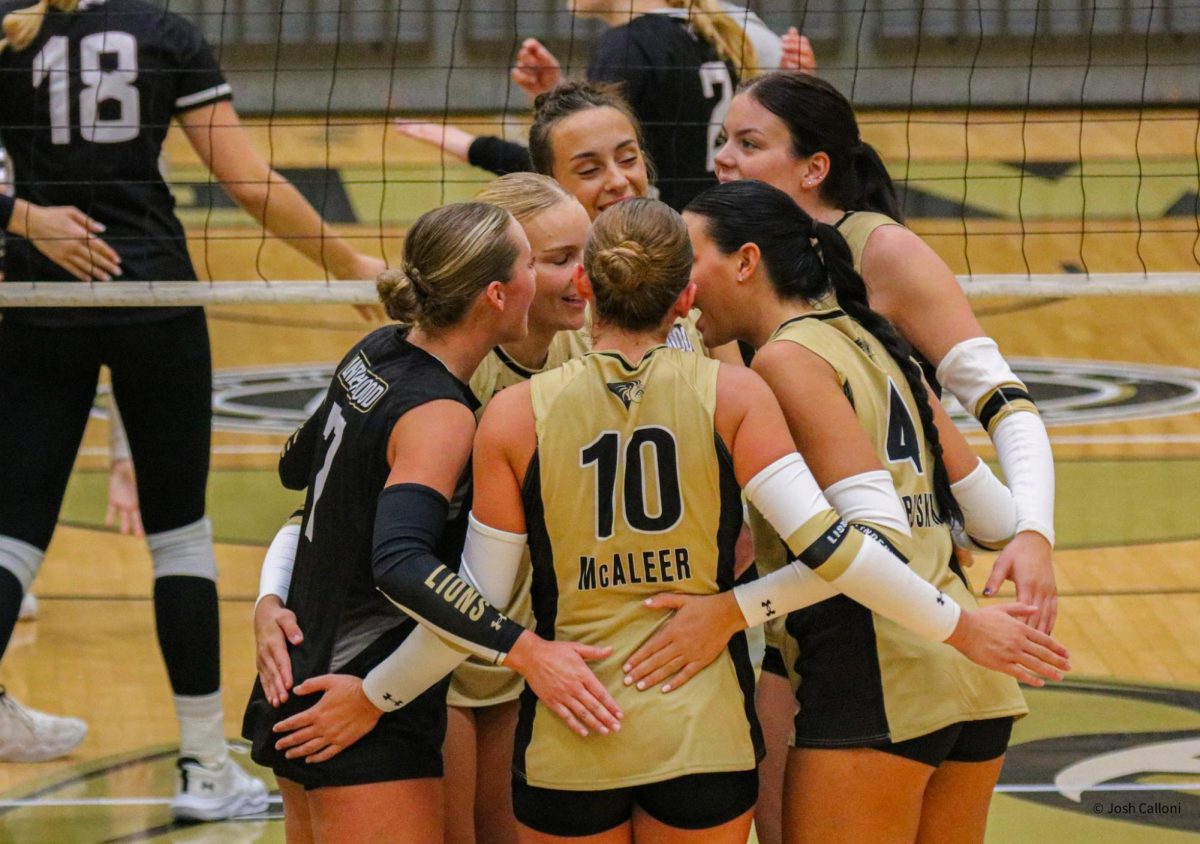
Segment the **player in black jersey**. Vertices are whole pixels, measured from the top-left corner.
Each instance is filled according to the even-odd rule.
[[[283,795],[289,841],[321,841],[340,830],[353,829],[356,840],[425,842],[442,840],[441,747],[445,726],[445,681],[415,699],[384,693],[384,712],[367,695],[363,679],[422,624],[492,662],[504,661],[555,700],[579,709],[580,720],[600,725],[587,711],[613,724],[614,703],[580,658],[607,657],[611,650],[543,641],[502,615],[479,595],[487,590],[454,574],[464,545],[469,499],[469,463],[477,403],[466,381],[495,345],[523,338],[534,290],[533,255],[523,230],[507,212],[485,203],[460,203],[426,213],[408,230],[403,270],[383,274],[378,286],[389,315],[407,325],[379,328],[354,347],[339,364],[323,404],[289,441],[280,460],[280,476],[287,487],[308,489],[293,570],[287,575],[286,608],[275,592],[263,598],[256,609],[256,625],[290,615],[304,636],[290,646],[291,696],[257,682],[246,711],[242,734],[252,741],[255,760],[274,769]]]
[[[737,82],[761,68],[775,69],[782,66],[780,40],[748,9],[715,0],[584,0],[572,4],[573,14],[602,19],[611,25],[594,47],[585,77],[593,83],[617,83],[642,125],[649,157],[657,167],[659,198],[677,210],[714,181],[712,158],[717,148],[715,140]],[[475,137],[451,127],[425,123],[399,122],[398,127],[404,134],[437,144],[475,165],[500,174],[537,167],[521,146],[491,136]],[[563,82],[558,60],[541,43],[529,38],[518,53],[511,78],[533,98]]]
[[[16,199],[0,203],[0,221],[10,233],[5,266],[8,279],[72,283],[79,276],[147,281],[196,279],[172,198],[157,168],[170,120],[177,119],[200,157],[240,204],[270,229],[341,277],[373,277],[384,264],[356,253],[332,232],[292,186],[270,170],[239,127],[230,89],[202,36],[185,20],[141,0],[52,0],[27,9],[1,2],[6,38],[0,46],[0,136],[14,164]],[[0,600],[0,643],[7,644],[19,606],[44,557],[94,396],[99,366],[107,364],[129,436],[148,544],[154,561],[157,632],[173,690],[181,734],[180,781],[172,809],[177,818],[208,819],[260,811],[266,807],[265,787],[229,759],[222,726],[216,570],[205,506],[211,422],[211,364],[205,318],[201,308],[85,309],[8,309],[0,326]],[[83,722],[30,712],[5,696],[0,711],[0,759],[32,761],[62,755],[83,739]],[[93,248],[71,257],[34,234],[43,209],[71,208],[81,234],[92,220],[101,225],[115,261]]]

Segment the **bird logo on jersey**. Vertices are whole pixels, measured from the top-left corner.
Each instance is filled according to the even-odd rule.
[[[638,380],[632,381],[623,381],[607,383],[606,385],[609,390],[621,400],[627,410],[629,409],[632,403],[640,401],[644,394],[644,386],[642,382]]]

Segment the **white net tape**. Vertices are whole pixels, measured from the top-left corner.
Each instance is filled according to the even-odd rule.
[[[143,307],[272,304],[378,304],[374,281],[335,282],[311,281],[268,282],[260,281],[232,281],[213,283],[181,282],[35,283],[6,282],[0,285],[0,307]],[[986,275],[959,276],[959,282],[969,298],[1017,297],[1022,298],[1066,298],[1100,296],[1159,296],[1200,294],[1200,273],[1098,274]]]

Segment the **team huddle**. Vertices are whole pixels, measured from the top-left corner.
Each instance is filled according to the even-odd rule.
[[[398,128],[502,174],[473,199],[425,212],[408,231],[399,268],[354,252],[244,142],[223,76],[191,27],[135,0],[55,1],[37,6],[46,26],[0,43],[0,63],[23,74],[27,132],[3,131],[17,166],[17,199],[0,198],[13,278],[195,278],[162,178],[152,167],[171,116],[243,208],[342,278],[373,276],[391,324],[370,332],[340,360],[321,405],[285,445],[279,479],[306,499],[267,550],[254,617],[258,676],[242,722],[255,761],[276,773],[289,841],[747,841],[753,823],[760,842],[980,841],[1014,721],[1027,711],[1017,681],[1038,685],[1069,670],[1068,652],[1051,637],[1057,608],[1052,564],[1054,480],[1048,437],[1029,394],[979,324],[946,264],[907,227],[889,175],[840,91],[811,74],[781,69],[780,40],[736,6],[714,2],[574,4],[611,22],[584,81],[565,80],[542,44],[525,43],[513,78],[536,97],[528,149],[421,123]],[[212,376],[200,310],[57,311],[0,322],[0,398],[56,378],[28,356],[70,328],[78,337],[69,419],[53,428],[58,463],[43,495],[0,506],[0,627],[8,630],[43,557],[101,363],[112,367],[142,490],[171,485],[145,512],[163,649],[181,722],[181,786],[171,807],[178,818],[213,819],[263,811],[266,789],[229,759],[221,733],[214,566],[203,501]],[[156,39],[162,64],[120,103],[157,103],[156,132],[124,136],[117,116],[79,137],[25,87],[49,61],[73,61],[76,40],[125,69]],[[102,143],[126,144],[127,188],[86,210],[108,221],[112,250],[70,192]],[[1002,549],[983,594],[1013,579],[1020,602],[979,608],[963,568],[973,547]],[[939,403],[946,390],[984,425],[1008,485],[974,454]],[[188,377],[165,397],[138,350],[150,335]],[[83,739],[81,722],[31,713],[61,753]],[[63,185],[50,176],[49,141],[64,147]],[[271,203],[249,186],[272,184]]]
[[[409,230],[402,267],[380,276],[380,297],[397,324],[371,333],[340,362],[323,404],[286,446],[279,468],[286,485],[308,490],[304,509],[271,546],[256,615],[260,678],[247,710],[243,733],[280,782],[289,837],[322,840],[338,822],[395,836],[393,801],[401,800],[412,840],[449,839],[459,811],[477,819],[472,837],[491,841],[505,824],[520,839],[746,841],[754,817],[787,840],[979,840],[1014,718],[1027,711],[1016,682],[1062,677],[1067,653],[1046,634],[1053,619],[1024,604],[977,608],[953,544],[1050,546],[1040,478],[1012,473],[1011,491],[971,451],[927,385],[908,339],[875,309],[857,266],[874,231],[900,227],[877,210],[834,215],[833,222],[861,224],[847,236],[754,172],[757,152],[790,129],[770,104],[806,95],[845,102],[826,82],[789,72],[757,77],[733,99],[716,165],[723,183],[694,195],[680,214],[648,193],[633,114],[611,91],[569,82],[540,98],[531,137],[548,173],[502,175],[473,201],[429,211]],[[976,411],[998,444],[1041,427],[1033,403],[987,337],[975,336],[929,352],[943,386]],[[582,205],[558,169],[584,155],[625,195]],[[786,783],[762,777],[779,793],[761,795],[758,763],[791,733]],[[753,657],[746,630],[766,625],[766,653]],[[355,398],[364,377],[373,385],[369,405]],[[738,553],[742,530],[753,534],[753,554]],[[825,175],[832,179],[835,154],[821,152]]]

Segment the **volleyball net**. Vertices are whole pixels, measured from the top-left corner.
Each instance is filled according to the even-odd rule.
[[[750,0],[748,4],[776,33],[795,25],[812,40],[820,73],[848,94],[858,110],[863,137],[877,147],[899,189],[908,223],[947,261],[971,297],[1064,297],[1106,295],[1193,295],[1200,288],[1200,60],[1188,46],[1200,31],[1199,0],[1105,0],[1076,4],[1007,0],[949,3]],[[565,76],[582,76],[603,23],[570,13],[560,0],[403,0],[394,4],[323,0],[242,1],[168,0],[165,7],[191,20],[205,33],[234,88],[236,105],[257,148],[353,246],[397,264],[406,229],[421,213],[445,202],[467,199],[492,176],[445,151],[397,133],[393,121],[402,117],[522,141],[530,118],[530,102],[508,75],[523,38],[537,37],[560,59]],[[235,204],[199,160],[178,128],[170,130],[162,162],[202,283],[0,284],[1,307],[288,303],[363,304],[375,299],[371,284],[334,281],[324,269],[294,253]]]

